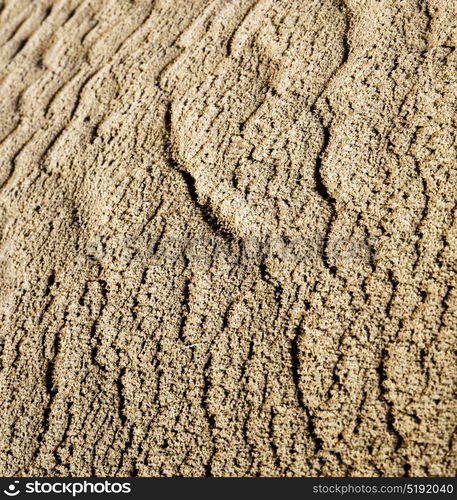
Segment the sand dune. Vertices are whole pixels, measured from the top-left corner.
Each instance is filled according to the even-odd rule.
[[[457,3],[447,0],[77,0],[5,0],[0,10],[0,260],[1,368],[0,474],[24,476],[452,476],[457,469],[456,413],[456,201]]]

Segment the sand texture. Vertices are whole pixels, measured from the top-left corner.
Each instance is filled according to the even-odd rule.
[[[452,476],[457,470],[456,338],[457,2],[453,0],[5,0],[0,10],[0,474],[24,476]]]

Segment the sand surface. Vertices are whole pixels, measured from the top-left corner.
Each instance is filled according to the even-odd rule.
[[[457,3],[453,0],[84,0],[5,0],[0,10],[0,397],[0,475],[115,476],[448,476],[457,473],[456,337]]]

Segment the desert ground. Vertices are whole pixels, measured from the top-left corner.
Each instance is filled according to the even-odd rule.
[[[457,469],[457,303],[456,280],[457,216],[457,2],[450,0],[6,0],[0,3],[0,472],[1,476],[454,476]]]

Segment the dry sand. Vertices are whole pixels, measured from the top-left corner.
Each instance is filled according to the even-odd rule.
[[[456,199],[457,3],[453,0],[90,0],[5,0],[0,11],[0,178],[1,370],[0,471],[1,475],[139,476],[448,476],[456,473]]]

